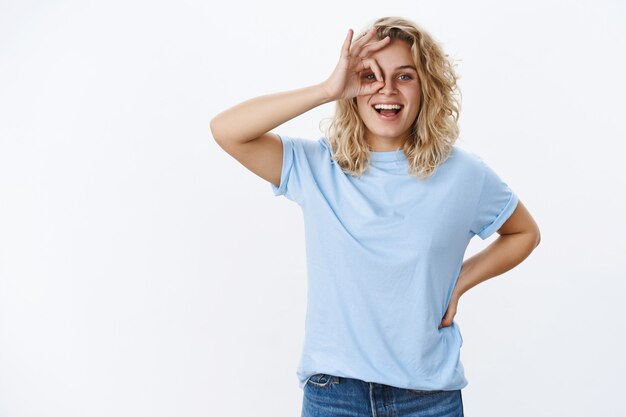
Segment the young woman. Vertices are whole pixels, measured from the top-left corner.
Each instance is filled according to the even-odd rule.
[[[476,155],[453,145],[458,135],[458,103],[454,97],[457,76],[439,44],[425,31],[409,19],[388,17],[379,19],[355,41],[350,29],[341,49],[340,61],[330,76],[321,83],[296,90],[258,97],[234,106],[214,117],[209,124],[214,138],[221,147],[251,171],[270,182],[274,195],[282,195],[300,205],[304,214],[308,280],[308,299],[303,350],[297,373],[303,394],[302,416],[415,416],[420,415],[463,416],[461,389],[468,385],[460,359],[461,333],[454,318],[460,296],[479,283],[507,271],[523,261],[540,242],[539,228],[516,194]],[[336,100],[336,113],[325,137],[315,140],[272,134],[271,130],[316,106]],[[483,251],[464,261],[464,251],[474,234],[485,240],[497,230],[499,237]]]

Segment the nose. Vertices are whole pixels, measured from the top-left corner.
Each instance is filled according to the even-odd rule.
[[[379,91],[380,94],[392,94],[396,92],[395,86],[392,80],[387,80],[384,85]]]

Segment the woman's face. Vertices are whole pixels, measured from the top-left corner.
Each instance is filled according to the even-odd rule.
[[[416,119],[421,103],[421,88],[411,51],[409,43],[403,40],[393,39],[387,46],[371,54],[371,58],[377,62],[381,70],[385,86],[376,94],[357,96],[356,100],[359,114],[366,127],[366,140],[374,151],[384,151],[395,150],[402,146],[409,136],[411,127]],[[360,74],[364,82],[372,82],[376,80],[374,73],[369,68]],[[380,108],[380,105],[395,105],[395,109],[385,110]]]

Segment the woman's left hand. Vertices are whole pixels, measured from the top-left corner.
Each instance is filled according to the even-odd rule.
[[[449,305],[443,318],[439,326],[439,329],[451,326],[454,316],[456,315],[458,303],[460,296],[453,294],[449,303]]]

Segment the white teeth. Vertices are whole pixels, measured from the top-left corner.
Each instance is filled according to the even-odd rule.
[[[378,104],[374,105],[374,108],[378,110],[387,109],[401,109],[401,106],[398,104]]]

